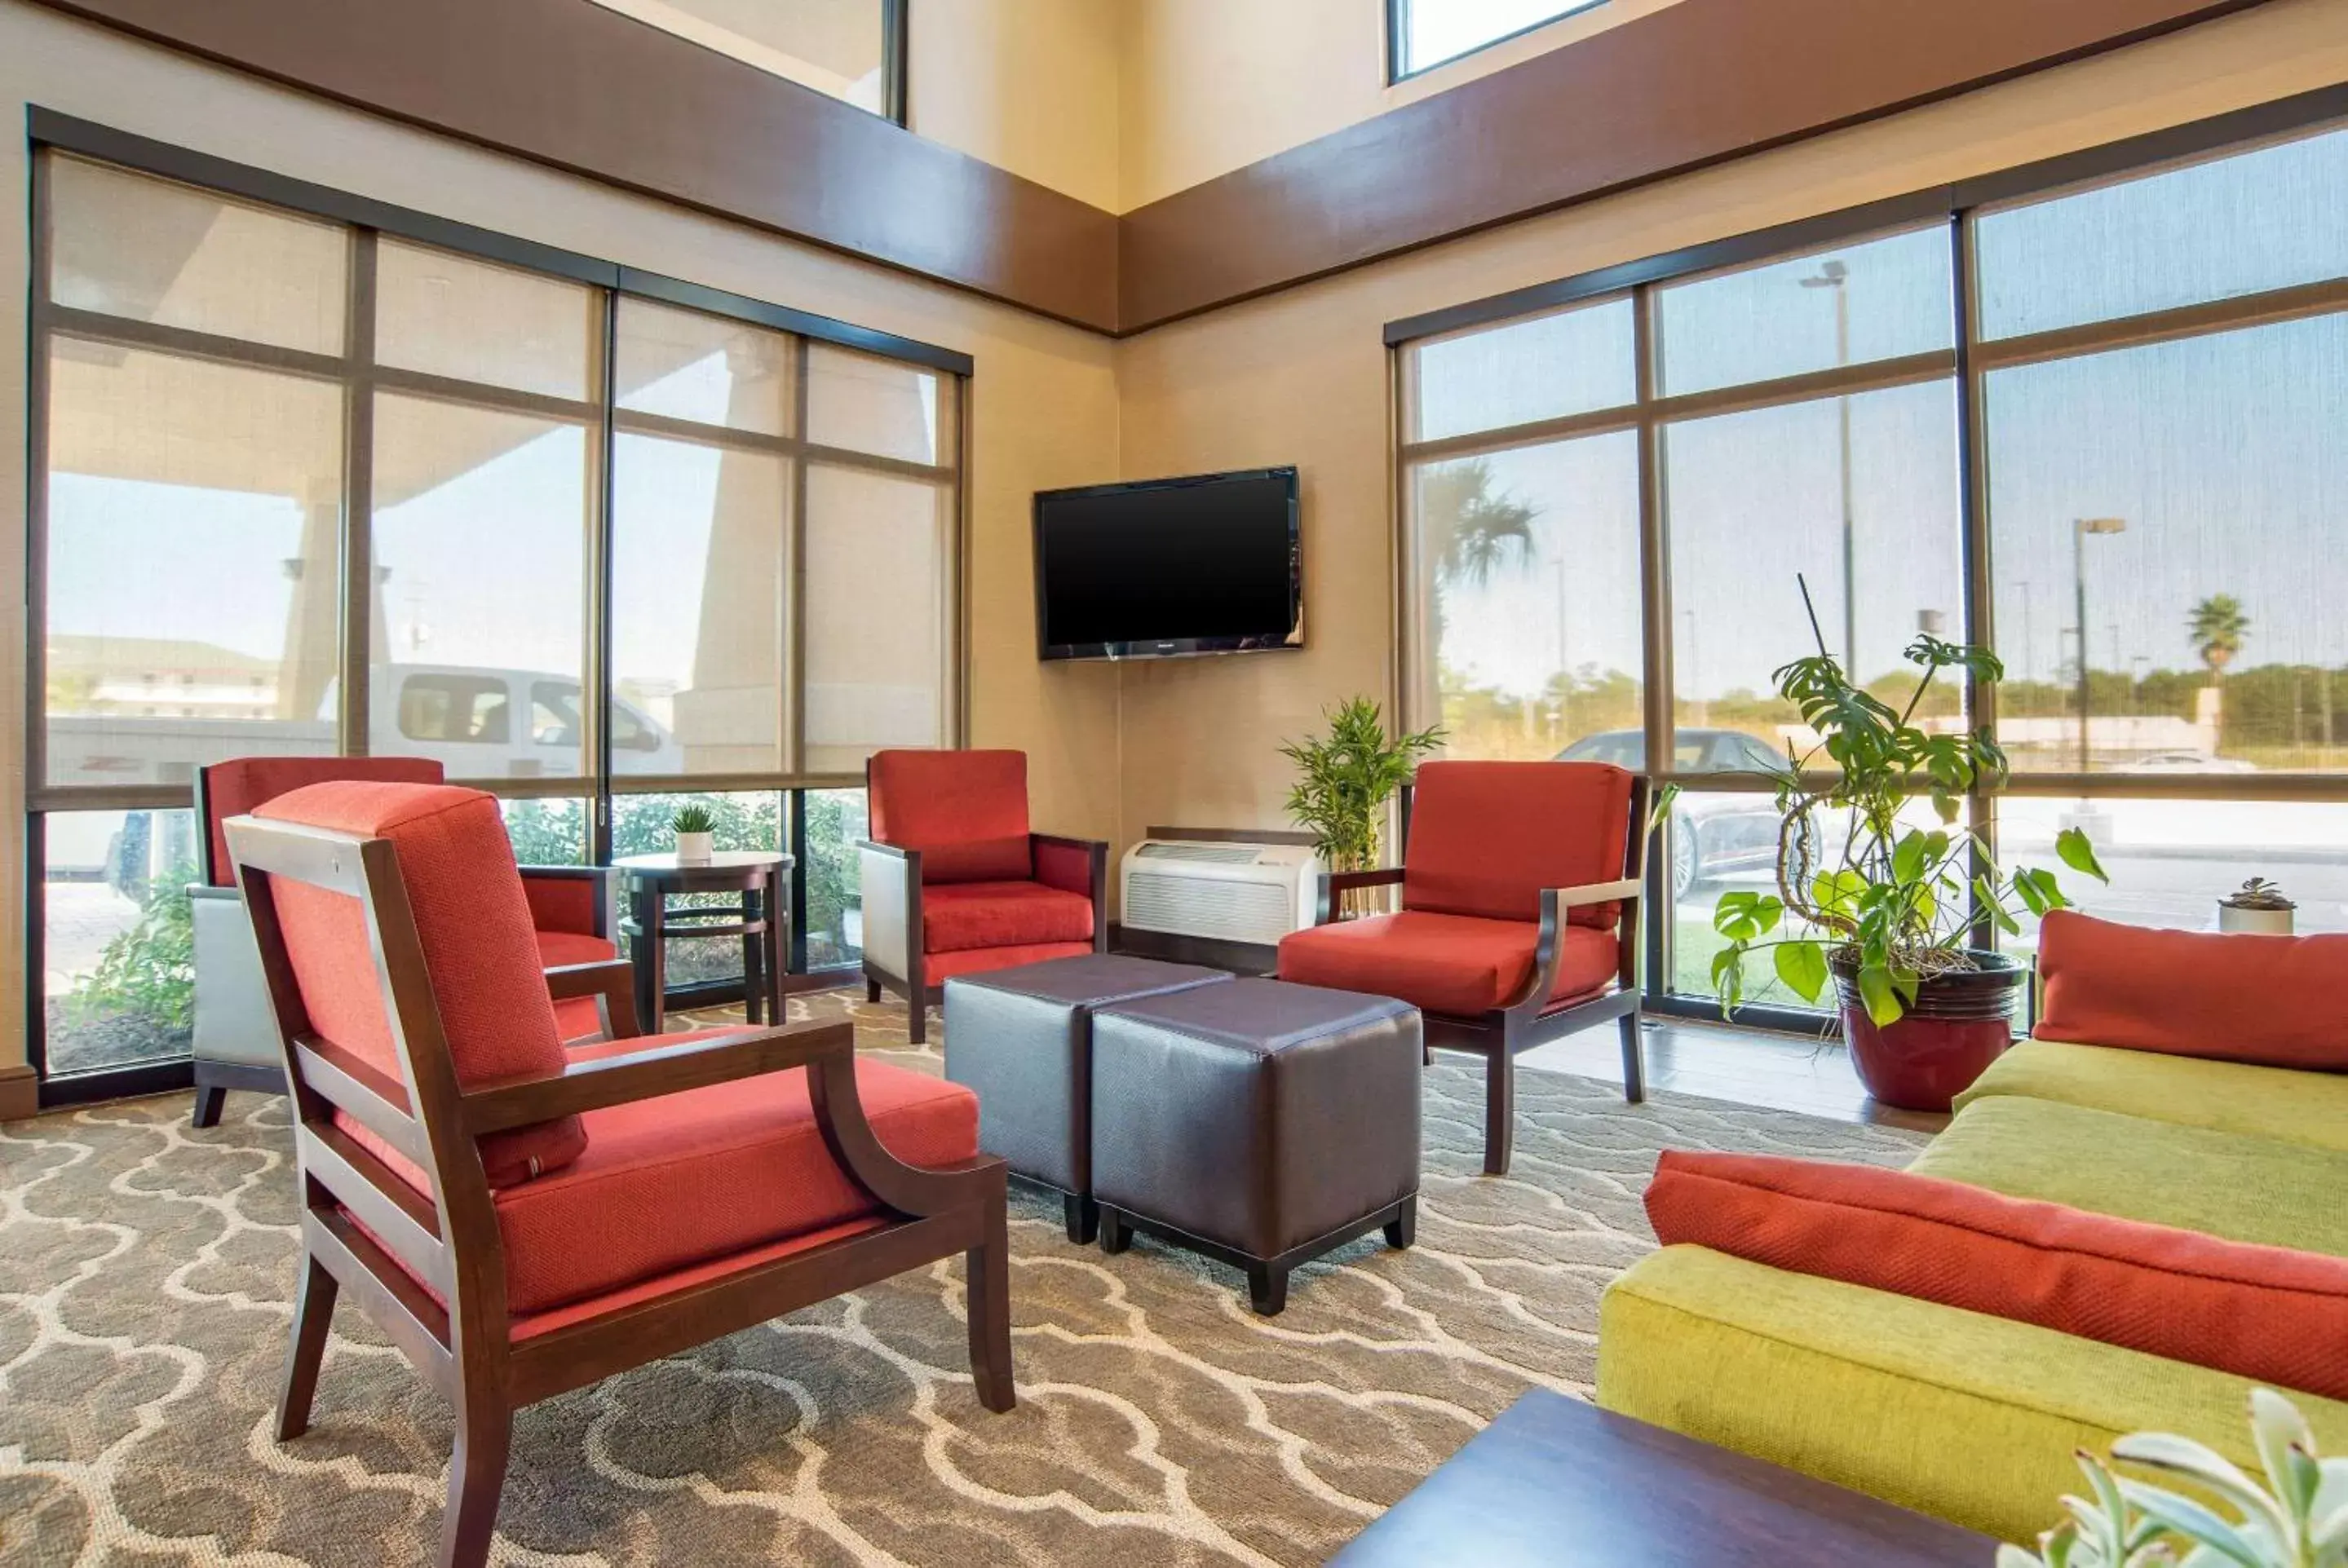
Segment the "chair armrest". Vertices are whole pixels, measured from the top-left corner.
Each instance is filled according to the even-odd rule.
[[[911,970],[921,955],[921,852],[865,840],[858,845],[863,917],[863,949],[868,964],[900,980],[912,979]]]
[[[1324,873],[1319,876],[1313,925],[1328,925],[1335,921],[1338,900],[1345,892],[1378,886],[1402,885],[1406,876],[1405,868],[1396,866],[1346,873]]]
[[[889,1153],[869,1125],[857,1088],[853,1025],[839,1022],[801,1024],[649,1047],[622,1055],[572,1061],[557,1072],[507,1079],[466,1091],[459,1098],[468,1134],[478,1136],[572,1114],[798,1068],[808,1069],[811,1110],[828,1151],[845,1173],[888,1207],[911,1215],[934,1214],[972,1202],[971,1173],[1001,1170],[1000,1163],[985,1158],[936,1170],[906,1164]]]
[[[1042,885],[1085,897],[1093,904],[1093,938],[1097,950],[1107,950],[1107,864],[1109,846],[1107,842],[1056,835],[1030,834],[1031,856],[1035,880]]]
[[[556,1001],[588,997],[599,998],[606,1039],[639,1038],[642,1032],[634,1000],[634,965],[627,959],[612,959],[550,968],[544,971],[551,999]]]
[[[1535,952],[1534,973],[1525,990],[1505,1006],[1504,1011],[1528,1008],[1537,1010],[1547,1004],[1555,987],[1563,955],[1563,936],[1570,908],[1615,902],[1637,901],[1643,889],[1641,881],[1627,878],[1607,883],[1541,890],[1540,928]],[[1623,973],[1629,973],[1630,955],[1625,954]]]
[[[1636,879],[1624,879],[1616,881],[1553,890],[1560,906],[1565,907],[1585,907],[1612,902],[1637,900],[1643,894],[1644,883]]]
[[[222,886],[208,883],[200,882],[188,885],[185,889],[186,896],[192,901],[240,902],[242,895],[236,886]]]

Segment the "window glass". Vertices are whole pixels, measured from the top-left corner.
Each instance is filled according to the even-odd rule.
[[[1395,8],[1396,77],[1422,71],[1551,20],[1592,7],[1601,0],[1389,0]]]
[[[629,298],[621,301],[618,315],[618,408],[778,436],[789,432],[791,340],[787,335],[717,317]]]
[[[535,799],[504,799],[499,802],[518,863],[524,866],[585,866],[588,856],[588,802],[579,798],[539,798]]]
[[[2348,276],[2348,205],[2339,195],[2348,185],[2348,129],[2336,131],[1985,214],[1977,220],[1982,333],[1990,339],[2036,333]]]
[[[1639,740],[1643,691],[1638,528],[1638,439],[1626,431],[1423,466],[1411,478],[1417,579],[1423,586],[1414,642],[1418,712],[1440,713],[1452,756],[1531,760],[1581,755]]]
[[[806,967],[808,971],[854,965],[861,961],[861,882],[857,844],[870,836],[867,800],[862,789],[806,790],[798,795],[805,816],[806,859],[798,871],[805,890],[805,927]]]
[[[808,346],[808,440],[815,444],[922,464],[941,465],[953,461],[951,379],[924,368],[814,343]]]
[[[762,4],[757,0],[598,0],[598,4],[878,115],[890,113],[886,65],[885,7],[882,0],[792,0],[787,5]]]
[[[1999,733],[2017,770],[2208,774],[2213,782],[2252,772],[2348,770],[2348,553],[2340,548],[2340,499],[2348,484],[2348,316],[2333,315],[2002,370],[1987,377],[1987,426],[1998,647],[2009,671],[2000,694]]]
[[[333,754],[338,739],[327,700],[338,658],[343,392],[333,383],[58,337],[50,353],[44,659],[47,783],[56,785],[187,784],[201,764],[252,753]]]
[[[193,999],[192,935],[186,886],[198,879],[195,826],[191,811],[55,812],[43,817],[42,952],[46,1073],[55,1077],[184,1057],[191,1047]]]
[[[1675,395],[1954,348],[1952,254],[1947,228],[1937,226],[1662,288],[1655,294],[1663,392]]]
[[[953,507],[951,488],[891,477],[815,465],[808,472],[807,490],[806,772],[818,774],[859,773],[871,751],[947,744],[949,689],[946,669]]]
[[[1631,405],[1637,398],[1633,305],[1626,298],[1571,309],[1499,328],[1430,343],[1415,349],[1417,440],[1429,441]]]
[[[578,702],[584,646],[588,432],[577,425],[459,404],[385,395],[376,401],[373,549],[377,578],[376,623],[384,630],[370,679],[375,730],[370,749],[434,756],[452,777],[473,779],[577,774],[584,764],[579,725],[534,712],[544,697]]]
[[[599,292],[585,285],[387,239],[378,243],[376,356],[388,366],[582,402],[593,396],[591,349],[601,313]]]
[[[1901,656],[1920,630],[1962,636],[1962,575],[1954,384],[1939,382],[1675,424],[1664,431],[1665,488],[1672,551],[1675,716],[1683,753],[1692,749],[1704,769],[1747,765],[1742,745],[1721,746],[1740,732],[1775,753],[1816,745],[1795,710],[1776,695],[1774,671],[1818,650],[1818,638],[1869,690],[1903,704],[1916,673]],[[1962,726],[1961,688],[1943,681],[1923,717],[1936,724]]]
[[[790,590],[788,574],[789,464],[771,454],[623,434],[616,450],[613,559],[614,771],[633,774],[772,773],[783,767],[783,647]]]
[[[705,807],[712,816],[713,845],[717,851],[786,849],[782,793],[775,791],[728,793],[615,794],[613,798],[613,840],[614,856],[669,852],[675,848],[674,816],[678,808],[690,804]],[[672,989],[701,984],[739,983],[744,976],[741,938],[671,937],[664,943],[665,979]],[[695,907],[715,909],[740,904],[739,894],[676,895],[668,900],[673,932],[683,923],[673,917]]]
[[[52,228],[50,292],[57,304],[138,321],[324,354],[341,354],[345,340],[348,238],[343,227],[238,202],[180,185],[66,157],[53,157],[48,166]]]

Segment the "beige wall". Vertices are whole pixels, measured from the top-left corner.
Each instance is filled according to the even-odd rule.
[[[1129,210],[1410,102],[1653,12],[1677,0],[1612,0],[1390,87],[1385,80],[1385,0],[1124,0],[1128,8],[1122,92],[1121,210]]]
[[[1323,705],[1361,692],[1391,701],[1395,690],[1388,362],[1380,333],[1389,320],[2018,164],[2348,79],[2348,0],[2277,0],[2256,12],[1898,118],[1423,252],[1127,340],[1117,361],[1128,477],[1293,462],[1303,474],[1308,649],[1299,653],[1131,666],[1124,670],[1121,820],[1128,839],[1148,825],[1280,826],[1289,770],[1275,748],[1314,725]]]
[[[15,0],[0,0],[0,121],[22,127],[27,102],[386,201],[959,349],[975,357],[971,456],[972,738],[979,743],[1025,747],[1032,753],[1035,813],[1059,831],[1107,835],[1116,830],[1116,671],[1099,667],[1041,666],[1036,662],[1027,540],[1032,491],[1114,478],[1119,466],[1112,343],[897,273],[572,179],[240,77]],[[23,722],[24,444],[0,439],[0,886],[22,886]],[[26,428],[26,159],[0,157],[0,301],[15,302],[0,312],[0,430]],[[0,901],[0,1069],[23,1061],[23,905],[14,893]]]
[[[1105,210],[1120,210],[1119,117],[1121,43],[1129,0],[917,0],[911,7],[909,48],[910,127],[920,134]]]

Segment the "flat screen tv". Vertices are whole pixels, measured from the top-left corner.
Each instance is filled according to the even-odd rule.
[[[1298,471],[1284,467],[1037,493],[1034,518],[1040,651],[1042,659],[1137,659],[1292,649],[1303,647]]]

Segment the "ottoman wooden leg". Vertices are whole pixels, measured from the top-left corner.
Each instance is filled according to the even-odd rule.
[[[1283,1266],[1272,1263],[1256,1263],[1247,1267],[1252,1309],[1259,1316],[1270,1317],[1281,1314],[1286,1304],[1290,1269]]]
[[[1126,1253],[1131,1243],[1132,1230],[1125,1216],[1118,1211],[1107,1205],[1099,1205],[1097,1213],[1097,1235],[1100,1247],[1104,1254],[1112,1255]]]
[[[1064,1215],[1067,1238],[1073,1244],[1082,1245],[1092,1244],[1098,1234],[1100,1215],[1097,1203],[1092,1198],[1073,1194],[1064,1194]]]
[[[1391,1248],[1403,1249],[1410,1247],[1415,1240],[1416,1218],[1416,1196],[1404,1200],[1394,1218],[1386,1222],[1383,1227],[1385,1242]]]

